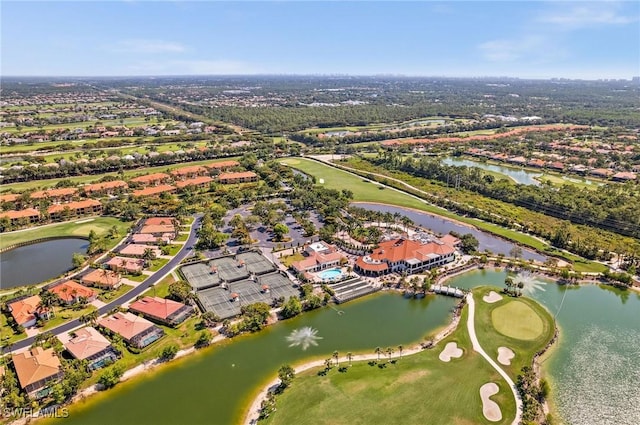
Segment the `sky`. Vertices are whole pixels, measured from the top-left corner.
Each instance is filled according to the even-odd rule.
[[[503,76],[526,78],[629,78],[640,75],[640,2],[596,1],[579,2],[563,1],[447,1],[373,1],[340,2],[285,1],[233,2],[209,1],[47,1],[43,2],[2,0],[0,15],[1,30],[0,74],[4,76],[120,76],[155,75],[320,74],[438,76],[460,77]]]

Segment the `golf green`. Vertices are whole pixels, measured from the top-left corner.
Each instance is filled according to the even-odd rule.
[[[526,303],[516,300],[510,302],[494,309],[491,314],[492,323],[497,331],[502,334],[509,337],[521,340],[533,340],[540,336],[544,329],[544,323],[540,316],[529,306]]]

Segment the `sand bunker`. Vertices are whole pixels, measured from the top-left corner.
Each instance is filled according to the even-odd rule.
[[[448,342],[440,354],[439,359],[444,362],[449,362],[453,358],[459,358],[463,355],[463,350],[457,347],[457,342]]]
[[[502,418],[502,414],[499,406],[497,403],[490,399],[490,397],[498,393],[499,389],[498,385],[492,382],[483,385],[480,389],[480,393],[482,401],[483,407],[483,414],[488,421],[494,422],[499,422]]]
[[[492,291],[487,295],[485,295],[482,300],[488,303],[494,303],[501,300],[502,298],[503,297],[494,291]]]
[[[506,347],[499,347],[498,350],[498,355],[497,359],[500,364],[505,365],[510,365],[511,363],[511,359],[515,358],[515,353],[510,349]]]

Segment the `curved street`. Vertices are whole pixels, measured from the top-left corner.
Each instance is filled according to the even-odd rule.
[[[186,258],[192,254],[194,246],[197,240],[197,231],[200,227],[202,214],[194,215],[194,220],[191,226],[189,236],[187,240],[183,245],[181,250],[165,265],[147,279],[127,293],[105,305],[97,310],[100,316],[106,313],[141,294],[162,279],[168,274]],[[47,331],[55,335],[62,334],[84,325],[77,319],[75,319]],[[4,348],[3,353],[24,349],[32,345],[35,339],[35,335],[22,340]]]
[[[511,425],[516,425],[520,424],[522,417],[523,403],[515,384],[509,376],[484,350],[479,343],[475,330],[475,302],[472,293],[469,293],[466,298],[469,308],[467,322],[467,328],[472,344],[473,349],[486,359],[489,364],[501,375],[511,388],[516,404],[516,415]]]

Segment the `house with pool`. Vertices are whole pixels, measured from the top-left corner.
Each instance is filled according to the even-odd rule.
[[[120,335],[127,344],[137,348],[143,348],[149,345],[164,336],[164,331],[145,318],[136,315],[129,312],[125,313],[119,312],[102,319],[98,321],[99,326],[111,333]]]
[[[30,350],[17,354],[12,355],[13,365],[21,387],[28,395],[31,399],[39,399],[45,397],[49,392],[52,385],[60,381],[64,377],[64,372],[59,359],[56,354],[53,348],[47,349],[40,347],[35,347]]]
[[[92,327],[86,327],[71,333],[72,337],[64,346],[67,352],[75,359],[87,361],[87,368],[91,370],[96,370],[114,362],[118,359],[119,353],[105,337]]]
[[[379,276],[393,272],[410,274],[445,265],[455,259],[455,248],[435,238],[407,239],[401,238],[381,242],[370,254],[358,257],[354,266],[354,270],[361,275],[370,276]]]

